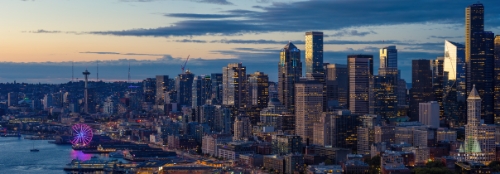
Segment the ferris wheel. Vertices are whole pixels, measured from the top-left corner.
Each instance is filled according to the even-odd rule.
[[[72,144],[76,146],[85,146],[89,144],[91,142],[93,135],[92,128],[85,124],[77,124],[72,126],[72,132],[73,138],[71,141]]]

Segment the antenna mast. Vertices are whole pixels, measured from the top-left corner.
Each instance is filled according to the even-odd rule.
[[[96,61],[97,65],[97,74],[96,72],[97,78],[97,83],[99,80],[99,70],[98,63],[99,61],[98,60]]]
[[[130,71],[130,62],[129,60],[128,74],[128,79],[127,83],[130,83],[131,78]]]
[[[74,82],[74,61],[72,61],[72,78],[71,82]]]

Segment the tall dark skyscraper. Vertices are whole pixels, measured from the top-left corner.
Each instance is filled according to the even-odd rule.
[[[494,62],[495,64],[494,55],[494,34],[490,32],[475,32],[472,36],[471,44],[470,61],[467,65],[467,87],[468,91],[472,90],[472,86],[475,85],[478,92],[482,99],[482,105],[481,115],[484,120],[486,124],[494,124],[494,117],[493,113],[494,109]]]
[[[312,31],[310,32],[306,32],[305,41],[305,53],[306,69],[306,73],[309,74],[321,74],[324,72],[323,69],[323,32],[316,32]]]
[[[372,76],[370,79],[370,109],[369,113],[371,114],[380,115],[382,118],[387,119],[392,118],[396,118],[398,113],[398,85],[399,79],[398,74],[398,70],[394,68],[384,68],[379,70],[379,75]]]
[[[164,103],[165,97],[165,92],[168,92],[169,88],[169,76],[167,75],[157,75],[156,78],[156,103],[159,104]]]
[[[348,55],[348,68],[349,90],[349,109],[352,113],[357,114],[369,114],[369,104],[370,96],[369,98],[370,88],[370,79],[373,75],[373,55]]]
[[[299,82],[300,78],[302,75],[302,65],[300,57],[301,57],[300,51],[294,44],[290,42],[281,50],[280,55],[280,60],[278,66],[278,97],[280,101],[283,105],[287,107],[288,111],[295,114],[295,83]]]
[[[222,95],[223,91],[222,86],[222,77],[223,77],[222,73],[213,73],[211,74],[212,88],[211,86],[212,92],[212,104],[217,105],[223,104],[222,103]]]
[[[412,60],[412,87],[410,90],[410,120],[415,121],[419,121],[419,103],[429,102],[434,100],[434,96],[432,80],[431,60],[420,59],[418,60]]]
[[[148,79],[143,80],[143,88],[144,102],[148,102],[153,103],[155,102],[156,88],[156,79],[150,78],[146,78]]]
[[[183,106],[192,106],[192,87],[194,78],[194,74],[192,74],[189,70],[182,74],[179,74],[175,81],[176,95],[176,100],[178,104],[179,109]]]
[[[466,49],[465,53],[466,57],[466,63],[470,62],[471,51],[472,47],[472,41],[471,43],[473,33],[477,32],[481,32],[484,31],[484,8],[483,4],[477,3],[479,4],[473,4],[469,6],[466,8],[465,27],[465,45]],[[471,92],[467,89],[467,93]]]
[[[470,5],[466,8],[465,25],[465,41],[466,71],[466,92],[470,92],[474,84],[482,100],[481,111],[481,118],[484,119],[484,123],[489,124],[493,124],[495,119],[494,114],[494,37],[493,33],[484,31],[484,8],[483,4],[478,3]]]
[[[443,108],[443,77],[444,73],[443,68],[444,59],[443,57],[439,57],[436,59],[431,61],[431,63],[433,74],[432,80],[434,96],[434,100],[437,101],[440,107],[440,120],[443,120],[444,111]]]
[[[495,65],[494,74],[495,80],[494,91],[495,95],[494,102],[495,100],[494,108],[495,118],[500,118],[500,35],[497,35],[495,38],[494,45],[495,43]],[[495,120],[495,123],[498,123],[498,120]]]
[[[380,68],[396,68],[397,70],[397,56],[398,58],[396,46],[388,46],[381,49],[380,50]]]
[[[348,87],[349,83],[348,76],[348,70],[347,65],[343,64],[328,64],[324,63],[325,76],[325,80],[326,88],[324,97],[326,98],[324,101],[323,106],[328,108],[333,107],[343,108],[347,109],[348,103],[348,96],[349,98]]]

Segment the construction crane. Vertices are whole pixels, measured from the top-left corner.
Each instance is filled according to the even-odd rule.
[[[181,64],[181,68],[183,74],[184,73],[186,72],[184,71],[187,63],[189,59],[190,55],[188,55],[188,58],[187,56],[186,60],[182,66]]]

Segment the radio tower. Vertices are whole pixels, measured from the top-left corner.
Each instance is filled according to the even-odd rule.
[[[97,78],[97,83],[99,80],[99,73],[98,60],[96,61],[97,65],[97,74],[96,72]]]
[[[90,74],[87,69],[82,73],[85,77],[85,82],[84,97],[84,112],[88,114],[88,77]]]
[[[72,61],[72,78],[71,82],[74,82],[74,61]]]
[[[129,61],[128,74],[128,79],[127,83],[130,84],[131,77],[130,70],[130,63]]]

